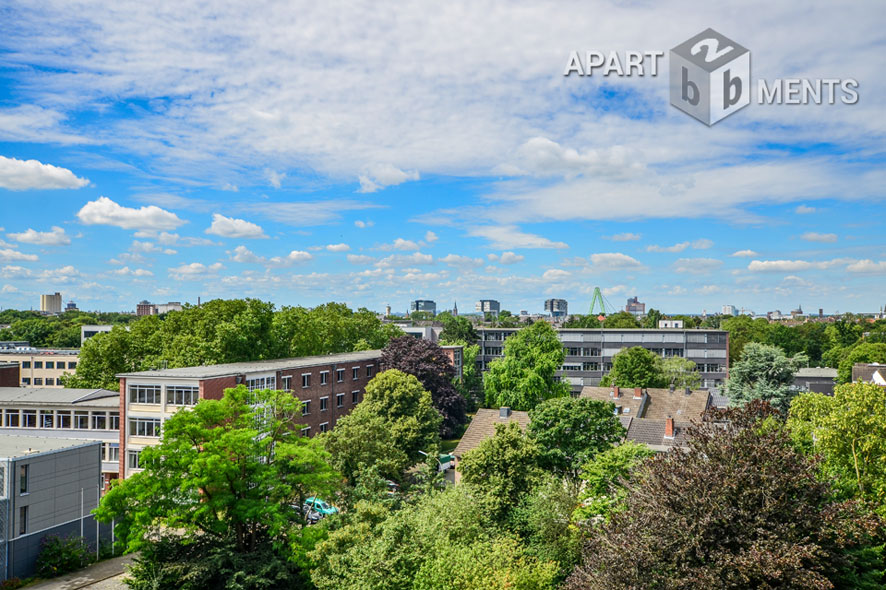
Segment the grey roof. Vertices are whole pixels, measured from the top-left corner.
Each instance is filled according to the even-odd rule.
[[[0,387],[0,405],[38,405],[42,406],[75,404],[79,406],[92,407],[119,407],[119,392],[102,389],[81,389],[26,387]]]
[[[86,446],[101,445],[101,441],[90,441],[82,439],[48,438],[34,436],[0,435],[0,458],[13,459],[33,456],[56,451]]]
[[[838,374],[838,370],[834,368],[822,367],[808,367],[806,368],[799,368],[793,377],[805,378],[816,377],[837,379]]]
[[[685,441],[687,432],[692,424],[685,422],[675,422],[674,429],[674,438],[665,438],[666,420],[633,418],[630,423],[626,437],[627,440],[648,445],[654,450],[665,450],[674,446],[682,446]]]
[[[480,409],[476,413],[453,453],[457,457],[461,458],[465,453],[478,447],[482,441],[495,435],[496,425],[516,422],[525,431],[530,421],[528,412],[522,411],[511,411],[507,418],[500,418],[500,409]]]
[[[244,374],[301,368],[338,363],[362,362],[379,359],[381,350],[369,350],[356,352],[283,359],[263,360],[158,370],[116,374],[117,377],[183,378],[202,379]]]
[[[55,355],[64,356],[75,356],[80,354],[80,349],[61,349],[39,348],[32,348],[9,349],[0,349],[0,356],[7,355],[42,355],[51,356]]]
[[[20,365],[16,362],[0,362],[0,368],[18,367]]]
[[[729,398],[722,394],[717,392],[712,392],[710,405],[713,407],[722,409],[724,408],[728,408],[730,404]]]

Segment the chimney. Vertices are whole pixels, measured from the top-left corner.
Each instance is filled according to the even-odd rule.
[[[620,388],[616,386],[612,387],[612,394],[615,399],[618,399],[620,395]]]
[[[633,398],[636,399],[641,399],[642,397],[642,388],[638,387],[634,387],[634,393]]]
[[[687,396],[691,395],[692,391],[690,387],[686,386],[688,387],[685,387],[685,395]]]
[[[665,431],[664,438],[673,439],[674,437],[674,422],[673,418],[669,416],[666,420],[665,427]]]
[[[511,409],[508,407],[500,407],[500,411],[499,415],[500,419],[506,419],[510,417],[511,413]]]

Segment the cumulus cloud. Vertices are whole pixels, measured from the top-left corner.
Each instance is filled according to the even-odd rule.
[[[330,244],[326,246],[326,250],[333,252],[345,252],[350,250],[350,245],[343,243],[337,244]]]
[[[702,274],[710,273],[718,269],[722,265],[722,261],[710,258],[680,258],[674,263],[673,268],[675,272],[679,273]]]
[[[746,250],[741,250],[734,252],[729,256],[733,257],[753,257],[758,255],[758,253],[754,251],[749,249],[744,249]]]
[[[377,267],[398,267],[416,265],[429,265],[434,263],[432,255],[416,252],[411,254],[405,255],[394,254],[384,258],[375,263]]]
[[[374,222],[370,220],[355,220],[354,223],[355,227],[360,228],[366,228],[374,226]]]
[[[800,205],[795,208],[795,213],[800,215],[816,213],[817,209],[813,207],[804,205]]]
[[[833,243],[838,240],[838,236],[833,233],[807,232],[801,235],[801,239],[807,241],[823,243]]]
[[[638,260],[628,255],[621,253],[594,253],[589,256],[592,270],[605,272],[609,271],[626,270],[641,270],[646,267]]]
[[[151,271],[144,269],[130,269],[127,265],[121,268],[114,271],[113,270],[114,274],[122,276],[145,277],[149,277],[154,275]]]
[[[266,169],[265,172],[266,177],[271,185],[275,188],[281,188],[283,179],[286,177],[286,173],[280,173],[271,169]]]
[[[304,251],[293,250],[287,255],[282,257],[278,256],[269,258],[267,263],[271,266],[280,267],[286,267],[312,260],[313,256],[309,253]]]
[[[260,226],[254,223],[246,221],[242,219],[230,218],[220,214],[213,214],[211,226],[205,230],[205,233],[228,238],[267,238]]]
[[[623,233],[615,234],[611,236],[603,236],[603,238],[618,242],[635,241],[641,239],[641,234],[633,233],[627,232],[629,233]]]
[[[570,272],[562,269],[548,269],[543,273],[542,278],[549,281],[561,280],[569,277],[571,274]]]
[[[491,261],[498,262],[499,264],[506,265],[514,264],[524,260],[525,256],[516,254],[511,251],[506,251],[499,255],[494,253],[488,254],[487,258]]]
[[[856,261],[845,259],[831,259],[833,260],[821,261],[789,260],[754,260],[749,263],[748,270],[756,272],[793,272],[809,270],[822,270],[831,268],[845,264],[851,264]]]
[[[356,264],[366,264],[377,261],[372,257],[367,255],[363,255],[349,254],[346,258],[349,263]]]
[[[231,257],[232,260],[239,263],[263,263],[265,259],[256,255],[246,247],[242,245],[235,248]]]
[[[359,192],[364,193],[372,193],[388,186],[395,186],[411,180],[414,181],[419,180],[419,174],[417,170],[409,171],[404,171],[390,164],[375,165],[366,173],[359,176],[360,187]]]
[[[691,247],[693,249],[708,249],[714,245],[713,241],[703,238],[691,242],[687,241],[668,246],[651,245],[646,248],[647,252],[670,253],[679,253]]]
[[[877,274],[882,273],[886,273],[886,261],[880,261],[876,262],[869,259],[864,259],[852,263],[847,266],[847,271],[854,273]]]
[[[39,245],[51,246],[64,245],[69,245],[71,241],[63,228],[53,225],[50,232],[40,232],[30,228],[24,232],[7,234],[9,238],[18,242]]]
[[[26,254],[10,248],[0,248],[0,262],[27,261],[37,261],[39,256],[32,254]]]
[[[0,188],[12,190],[45,189],[77,189],[88,185],[89,181],[84,178],[79,178],[68,169],[42,163],[36,160],[22,160],[0,156]]]
[[[169,269],[170,276],[179,280],[197,280],[211,277],[217,275],[218,271],[224,268],[223,263],[218,262],[207,265],[195,261],[194,263],[184,264]]]
[[[393,243],[380,245],[377,249],[384,251],[389,251],[393,250],[400,251],[414,251],[420,249],[420,244],[412,240],[403,239],[398,237],[394,241]]]
[[[94,201],[90,201],[80,209],[77,215],[81,222],[87,225],[108,225],[125,229],[152,230],[172,230],[186,223],[175,214],[153,205],[144,206],[137,209],[122,206],[107,197],[103,196]]]
[[[453,254],[449,254],[443,258],[439,258],[439,261],[452,266],[472,267],[481,266],[483,265],[483,260],[479,258],[474,258],[466,256]]]
[[[239,263],[250,264],[259,264],[271,267],[286,267],[312,260],[313,256],[307,252],[294,250],[285,256],[277,256],[269,258],[257,255],[244,246],[240,245],[235,248],[231,256],[231,260]]]
[[[489,241],[492,248],[503,250],[523,248],[540,249],[564,249],[569,247],[566,243],[552,240],[539,235],[523,232],[515,225],[495,225],[475,227],[468,230],[468,235],[485,238]]]
[[[427,243],[432,243],[438,240],[438,237],[435,232],[428,230],[430,231],[427,231],[424,238]]]

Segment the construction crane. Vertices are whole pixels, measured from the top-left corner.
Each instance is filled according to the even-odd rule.
[[[605,317],[605,316],[614,311],[614,306],[605,299],[599,287],[595,287],[589,311],[589,315],[594,315],[597,307],[599,304],[598,318],[602,321]]]

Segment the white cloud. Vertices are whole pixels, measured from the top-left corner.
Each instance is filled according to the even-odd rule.
[[[59,245],[69,245],[71,241],[63,228],[53,225],[50,232],[40,232],[30,228],[24,232],[20,233],[11,233],[7,234],[9,238],[19,242],[40,245],[54,246]]]
[[[733,257],[753,257],[758,255],[758,253],[754,251],[749,249],[744,249],[746,250],[741,250],[734,252],[729,256]]]
[[[343,243],[337,244],[330,244],[326,246],[326,250],[333,252],[345,252],[350,250],[350,245]]]
[[[510,175],[529,174],[535,176],[557,176],[572,177],[588,174],[612,176],[628,176],[642,171],[644,167],[634,150],[619,145],[591,148],[581,152],[573,148],[567,148],[546,137],[533,137],[518,148],[516,164],[497,168],[500,172]]]
[[[398,251],[413,251],[418,250],[421,248],[420,244],[412,240],[408,240],[397,237],[392,244],[385,244],[378,246],[378,250],[387,251],[395,250]]]
[[[134,240],[129,248],[133,252],[145,254],[150,253],[162,251],[162,248],[150,242]]]
[[[124,229],[151,230],[171,230],[187,223],[173,213],[153,205],[145,206],[136,209],[122,206],[107,197],[103,196],[94,201],[90,201],[80,209],[77,215],[81,222],[87,225],[109,225]]]
[[[691,245],[693,249],[699,249],[697,250],[708,249],[714,245],[714,241],[704,238],[693,241]]]
[[[621,233],[610,236],[603,236],[603,238],[618,242],[635,241],[641,239],[641,234],[633,233],[627,232],[629,233]]]
[[[256,255],[246,247],[241,244],[234,249],[231,259],[236,262],[241,263],[257,263],[255,264],[263,263],[265,259]]]
[[[370,256],[364,255],[349,254],[347,257],[347,261],[353,264],[366,264],[377,261],[376,259]]]
[[[366,228],[374,226],[374,222],[370,220],[355,220],[354,225],[358,228]]]
[[[882,273],[886,273],[886,261],[882,261],[876,262],[869,259],[863,259],[847,265],[847,271],[854,273],[877,274]]]
[[[130,269],[127,265],[121,268],[114,271],[113,272],[118,275],[122,276],[145,277],[149,277],[154,275],[151,271],[144,269]]]
[[[813,207],[804,205],[800,205],[795,209],[795,213],[800,215],[816,213],[817,209]]]
[[[547,238],[534,234],[523,232],[515,225],[494,225],[492,226],[482,226],[470,228],[467,233],[472,236],[485,238],[489,241],[492,248],[503,250],[523,248],[540,249],[564,249],[569,247],[565,242],[552,241]]]
[[[428,243],[432,243],[438,240],[438,237],[435,232],[428,230],[425,235],[425,241]]]
[[[304,251],[293,250],[287,255],[283,257],[278,256],[268,259],[268,265],[276,267],[286,267],[312,260],[313,256],[309,253]]]
[[[833,233],[827,233],[807,232],[801,235],[801,239],[808,241],[824,243],[833,243],[838,240],[838,236]]]
[[[845,264],[851,264],[856,261],[845,259],[833,259],[825,261],[785,260],[754,260],[749,263],[748,270],[756,272],[793,272],[809,270],[822,270]]]
[[[472,258],[467,256],[452,254],[448,254],[447,256],[437,259],[441,262],[454,266],[470,267],[483,266],[483,260],[479,258]]]
[[[31,271],[27,268],[15,265],[7,265],[0,269],[0,276],[9,279],[15,279],[28,278],[32,276]]]
[[[388,186],[395,186],[411,180],[415,181],[420,179],[418,171],[404,171],[390,164],[373,166],[367,173],[359,175],[360,193],[372,193]]]
[[[4,285],[0,291],[0,293],[7,293],[12,294],[21,292],[20,291],[20,290],[14,286],[10,285]]]
[[[678,243],[671,246],[667,246],[651,245],[647,246],[646,251],[651,252],[656,252],[663,253],[661,252],[676,253],[681,252],[685,250],[690,247],[690,242],[686,242]]]
[[[230,218],[220,214],[214,213],[212,219],[212,223],[205,233],[228,238],[267,238],[260,226],[254,223],[246,221],[242,219]]]
[[[265,172],[266,177],[271,185],[275,188],[281,188],[283,179],[286,177],[286,174],[277,172],[271,169],[266,169]]]
[[[641,270],[646,267],[638,260],[628,255],[621,253],[597,253],[590,255],[591,270],[604,272],[622,270]]]
[[[544,272],[542,276],[543,280],[552,281],[561,280],[569,277],[571,274],[570,272],[562,269],[549,269]]]
[[[207,265],[197,262],[187,264],[182,264],[181,266],[170,268],[169,273],[171,277],[181,280],[197,280],[211,277],[217,275],[218,271],[225,267],[219,262]]]
[[[380,260],[375,265],[383,268],[388,267],[398,267],[414,265],[428,265],[433,264],[433,257],[430,255],[417,252],[411,254],[405,255],[394,254]]]
[[[0,188],[12,190],[45,189],[77,189],[88,185],[89,181],[84,178],[79,178],[68,169],[42,163],[36,160],[22,160],[0,156]]]
[[[506,251],[499,255],[492,253],[487,256],[490,261],[494,261],[500,264],[505,265],[515,264],[524,260],[525,256],[516,254],[511,251]]]
[[[27,261],[37,261],[39,256],[32,254],[26,254],[10,248],[0,248],[0,262]]]
[[[705,274],[713,272],[720,268],[724,264],[720,260],[708,258],[680,258],[674,263],[673,267],[674,271],[678,273]]]

